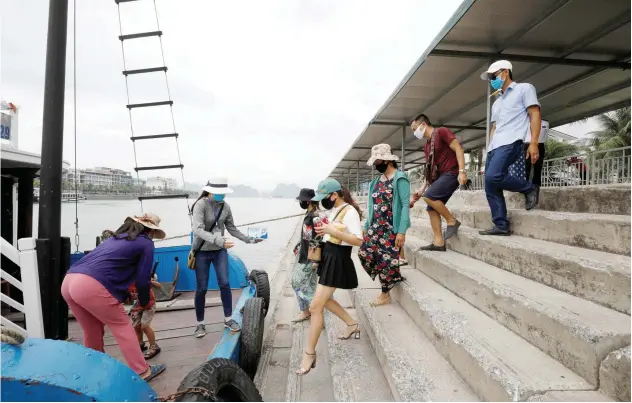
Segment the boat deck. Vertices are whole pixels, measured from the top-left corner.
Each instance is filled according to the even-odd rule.
[[[204,338],[198,339],[192,336],[196,324],[194,310],[190,309],[171,311],[156,312],[152,325],[156,335],[157,342],[162,351],[155,357],[148,361],[149,364],[162,363],[167,365],[165,372],[149,383],[160,396],[164,396],[176,392],[181,381],[190,371],[205,361],[220,338],[224,330],[223,321],[223,311],[221,306],[206,307],[205,316],[207,334]],[[105,352],[124,363],[125,362],[114,338],[106,327],[105,339]],[[69,334],[73,342],[81,343],[83,339],[83,333],[77,321],[73,319],[69,321]],[[183,292],[176,300],[182,300],[193,299],[194,292]],[[234,307],[241,293],[241,290],[232,290]],[[207,298],[219,298],[219,291],[207,291]]]

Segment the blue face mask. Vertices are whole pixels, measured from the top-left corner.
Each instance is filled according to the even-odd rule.
[[[221,202],[224,201],[225,195],[223,194],[213,194],[213,200],[217,202]]]
[[[504,83],[504,80],[498,76],[491,80],[490,83],[493,89],[496,90],[501,89]]]

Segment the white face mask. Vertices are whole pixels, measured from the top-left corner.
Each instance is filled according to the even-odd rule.
[[[421,140],[423,138],[427,127],[424,125],[419,125],[417,129],[413,133],[415,137]]]

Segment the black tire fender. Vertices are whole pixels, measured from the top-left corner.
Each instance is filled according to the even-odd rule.
[[[253,270],[250,274],[251,281],[255,284],[256,288],[256,297],[263,298],[264,302],[264,311],[263,309],[264,316],[266,316],[269,308],[270,302],[270,287],[268,275],[265,271]]]
[[[256,373],[261,355],[263,343],[264,323],[264,317],[263,310],[264,302],[263,298],[256,297],[246,301],[244,308],[242,326],[240,338],[239,361],[239,365],[249,377],[253,380]]]
[[[263,400],[253,381],[248,376],[237,364],[230,360],[223,358],[215,358],[205,362],[187,374],[178,387],[178,392],[191,388],[203,388],[208,390],[213,393],[219,401],[250,402],[262,402]],[[202,402],[209,401],[203,395],[195,393],[188,393],[178,398],[177,401],[182,402]]]

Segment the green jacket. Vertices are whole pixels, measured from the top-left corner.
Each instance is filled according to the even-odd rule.
[[[410,198],[410,183],[406,174],[398,170],[395,175],[394,179],[392,213],[393,211],[393,229],[396,234],[405,234],[407,229],[410,228],[410,216],[409,212]],[[368,201],[368,217],[365,223],[365,232],[373,221],[373,200],[372,193],[375,186],[380,179],[381,175],[372,181],[369,188]]]

